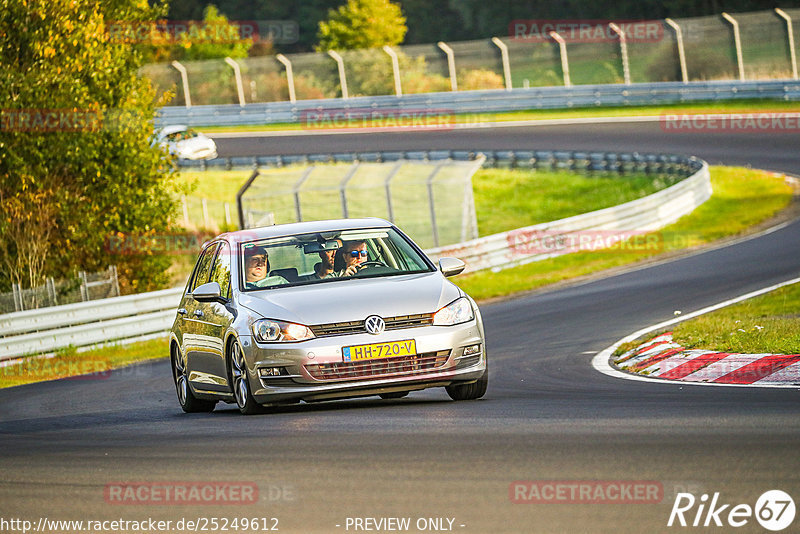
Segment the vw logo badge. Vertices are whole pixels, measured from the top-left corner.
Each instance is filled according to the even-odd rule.
[[[383,332],[385,328],[385,323],[383,319],[377,315],[373,315],[368,317],[365,322],[365,327],[367,332],[374,335],[377,335]]]

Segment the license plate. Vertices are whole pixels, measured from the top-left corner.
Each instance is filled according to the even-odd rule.
[[[343,361],[355,361],[368,360],[415,355],[416,351],[415,340],[403,340],[401,341],[388,342],[342,347]]]

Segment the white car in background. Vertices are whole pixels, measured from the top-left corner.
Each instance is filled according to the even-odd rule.
[[[196,160],[205,159],[212,159],[218,156],[215,142],[203,134],[198,132],[184,125],[167,126],[158,131],[155,143],[159,146],[167,148],[168,152],[180,159]]]

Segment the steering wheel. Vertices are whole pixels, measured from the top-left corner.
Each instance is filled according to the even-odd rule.
[[[359,271],[365,268],[370,267],[377,267],[375,266],[384,267],[388,267],[385,263],[379,260],[372,260],[360,263],[357,267]]]

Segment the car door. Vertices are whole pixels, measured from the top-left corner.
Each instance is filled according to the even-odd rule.
[[[184,352],[186,356],[186,368],[189,380],[195,390],[215,390],[207,386],[213,385],[213,381],[208,378],[203,370],[202,362],[205,350],[204,346],[210,342],[202,318],[204,314],[201,304],[192,295],[194,289],[208,282],[210,277],[214,258],[220,243],[213,243],[204,249],[199,258],[189,287],[185,296],[179,313],[183,318],[182,339]]]
[[[207,389],[212,391],[229,392],[229,387],[225,357],[224,337],[225,333],[235,318],[234,309],[230,306],[231,286],[231,256],[230,247],[227,242],[221,241],[217,249],[208,282],[217,282],[220,287],[220,294],[224,302],[216,301],[197,301],[193,319],[197,330],[197,348],[194,358],[194,373]]]

